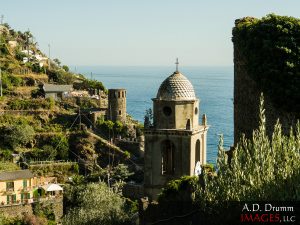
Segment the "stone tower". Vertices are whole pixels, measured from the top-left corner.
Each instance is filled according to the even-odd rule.
[[[124,123],[126,122],[126,89],[109,89],[108,92],[108,113],[107,118],[115,122],[118,121],[120,121]]]
[[[179,178],[184,175],[194,175],[195,171],[195,164],[199,161],[202,165],[206,163],[206,140],[208,127],[205,114],[202,118],[202,125],[199,125],[199,99],[197,99],[192,85],[188,79],[177,70],[174,73],[164,80],[159,89],[156,98],[153,99],[153,126],[145,130],[145,165],[144,186],[145,194],[152,199],[156,199],[162,188],[170,180]]]

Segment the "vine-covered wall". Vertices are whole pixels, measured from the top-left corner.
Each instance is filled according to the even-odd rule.
[[[258,110],[260,93],[263,92],[265,97],[265,102],[267,122],[267,130],[270,135],[278,117],[283,125],[284,132],[289,132],[289,128],[300,118],[300,19],[289,17],[271,14],[260,19],[249,17],[242,18],[235,21],[235,27],[233,28],[234,60],[234,114],[235,142],[237,142],[243,132],[248,137],[252,134],[252,130],[258,126]]]

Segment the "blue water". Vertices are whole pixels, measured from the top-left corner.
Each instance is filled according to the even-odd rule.
[[[224,134],[224,146],[228,148],[233,142],[233,67],[184,67],[179,69],[193,84],[197,97],[200,98],[200,115],[206,113],[210,127],[208,132],[207,149],[207,161],[211,163],[215,163],[217,154],[217,148],[220,134]],[[145,114],[145,110],[153,106],[151,98],[156,96],[158,88],[164,79],[174,72],[175,67],[123,67],[103,66],[83,67],[77,67],[77,72],[81,73],[90,78],[92,72],[92,78],[103,82],[106,88],[123,88],[127,89],[127,111],[133,118],[142,122]]]

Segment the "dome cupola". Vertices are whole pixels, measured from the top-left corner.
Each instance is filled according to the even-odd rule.
[[[159,100],[175,101],[178,100],[194,100],[197,98],[196,97],[193,86],[189,80],[182,74],[178,71],[176,71],[171,75],[164,80],[160,86],[156,97]]]

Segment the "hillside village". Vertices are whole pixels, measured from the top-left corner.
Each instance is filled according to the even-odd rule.
[[[70,72],[68,66],[62,65],[58,59],[51,59],[39,50],[38,44],[33,42],[33,35],[28,31],[24,32],[16,31],[5,24],[0,26],[1,41],[0,45],[1,85],[0,108],[0,191],[3,193],[0,200],[0,211],[13,215],[17,210],[20,219],[24,213],[29,211],[30,216],[57,222],[61,221],[63,213],[63,200],[62,196],[65,185],[69,185],[80,179],[83,183],[96,180],[101,180],[113,188],[123,186],[125,181],[140,183],[143,179],[142,166],[143,147],[142,140],[142,125],[132,119],[126,112],[126,90],[106,89],[100,81],[86,79],[83,75]],[[34,210],[35,204],[41,204],[41,210],[48,210],[50,204],[54,204],[52,216],[38,216]],[[28,208],[28,204],[33,206]]]
[[[8,225],[51,224],[82,225],[115,224],[122,225],[139,224],[143,225],[156,224],[176,225],[189,224],[237,224],[249,222],[280,222],[272,214],[243,212],[245,202],[264,201],[280,204],[300,201],[300,139],[299,106],[299,44],[300,19],[270,14],[260,19],[247,17],[236,20],[233,35],[235,72],[234,83],[235,144],[228,150],[223,145],[223,136],[220,135],[216,165],[206,164],[206,137],[211,123],[209,115],[201,114],[200,99],[196,96],[192,83],[178,70],[178,59],[176,63],[176,70],[162,82],[153,101],[153,108],[146,111],[144,126],[134,120],[126,111],[127,89],[108,89],[99,81],[88,79],[83,75],[72,72],[57,59],[51,59],[40,51],[30,32],[15,31],[6,24],[0,25],[0,67],[1,71],[0,114],[0,224]],[[293,205],[294,209],[289,216],[294,219],[300,205]]]

